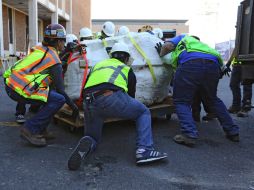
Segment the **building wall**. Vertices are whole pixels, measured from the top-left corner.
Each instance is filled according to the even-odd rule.
[[[15,12],[15,23],[16,39],[16,51],[26,51],[26,15],[23,14],[23,13],[16,11]]]
[[[183,33],[188,33],[189,31],[189,26],[184,24],[171,23],[161,24],[161,23],[157,25],[155,24],[139,23],[131,24],[127,24],[123,23],[125,24],[116,24],[116,32],[118,31],[119,27],[124,25],[128,27],[129,28],[131,32],[137,32],[139,28],[140,28],[145,25],[149,25],[153,27],[154,28],[161,28],[162,30],[165,29],[176,29],[176,31],[177,35]],[[93,32],[100,32],[102,27],[102,24],[93,24],[92,29]]]
[[[91,27],[91,0],[72,0],[72,18],[73,16],[72,23],[72,30],[73,34],[77,35],[79,34],[79,30],[83,27]]]
[[[2,7],[3,23],[3,32],[4,48],[5,50],[9,49],[9,37],[8,30],[9,32],[8,27],[8,9],[7,7],[3,5]]]

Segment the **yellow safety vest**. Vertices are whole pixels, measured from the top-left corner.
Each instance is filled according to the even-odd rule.
[[[61,63],[55,48],[51,47],[40,46],[36,46],[32,52],[26,57],[22,60],[18,61],[14,66],[5,72],[4,76],[6,79],[6,85],[25,98],[37,100],[44,102],[47,102],[49,87],[51,80],[49,74],[43,72],[48,68],[56,64]]]
[[[114,58],[112,58],[100,62],[95,65],[92,69],[89,77],[87,82],[85,86],[85,89],[89,88],[96,85],[104,83],[110,83],[115,85],[123,89],[127,92],[128,92],[128,86],[127,88],[128,82],[128,74],[130,69],[131,68],[120,61]]]

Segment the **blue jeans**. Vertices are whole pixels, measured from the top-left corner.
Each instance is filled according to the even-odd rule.
[[[252,85],[243,85],[243,91],[242,106],[241,103],[241,90],[240,86],[241,80],[241,66],[233,66],[230,81],[230,87],[232,91],[233,98],[232,105],[233,107],[240,108],[244,106],[248,100],[250,104],[251,103],[252,93]]]
[[[176,109],[177,115],[180,122],[181,128],[182,133],[190,137],[194,138],[198,138],[198,132],[194,121],[192,117],[191,107],[194,95],[200,88],[206,95],[206,97],[211,104],[211,110],[214,110],[226,134],[230,135],[239,134],[239,127],[233,123],[232,119],[227,110],[224,104],[217,96],[217,88],[220,76],[220,68],[217,64],[210,61],[202,60],[198,60],[193,60],[180,65],[179,66],[176,71],[174,81],[174,85],[173,98]]]
[[[102,133],[103,124],[105,119],[110,118],[120,118],[134,120],[136,121],[136,129],[137,135],[136,142],[137,148],[144,148],[148,149],[152,148],[153,144],[152,134],[151,127],[151,118],[150,111],[145,105],[131,97],[128,94],[121,91],[118,91],[108,96],[103,96],[103,95],[93,99],[92,101],[85,101],[84,97],[84,105],[83,103],[84,108],[85,126],[85,136],[89,136],[93,138],[97,143],[100,141]]]
[[[47,103],[42,102],[40,101],[29,99],[24,98],[14,91],[7,86],[6,87],[6,91],[9,97],[11,97],[13,100],[18,102],[24,105],[27,104],[38,105],[42,105],[42,107],[33,117],[29,119],[25,122],[24,127],[28,129],[32,134],[39,134],[45,130],[48,126],[50,122],[50,121],[56,112],[64,105],[65,101],[65,100],[64,96],[60,94],[53,90],[51,90],[50,89]]]

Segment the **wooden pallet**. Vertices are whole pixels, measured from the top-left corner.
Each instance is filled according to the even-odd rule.
[[[54,116],[54,122],[55,124],[60,123],[68,124],[70,131],[74,131],[77,127],[78,128],[84,127],[84,115],[83,111],[80,111],[80,120],[74,121],[71,117],[72,112],[70,108],[66,105],[67,106],[63,106]],[[167,97],[162,103],[154,105],[147,107],[150,109],[151,115],[154,118],[158,117],[165,116],[166,119],[170,119],[171,118],[171,114],[174,112],[174,108],[171,97]],[[105,123],[124,120],[125,119],[115,118],[112,118],[105,120]]]

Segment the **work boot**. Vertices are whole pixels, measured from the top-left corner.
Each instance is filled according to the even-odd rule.
[[[84,138],[81,138],[78,144],[75,148],[68,161],[68,166],[69,170],[75,170],[79,169],[80,166],[82,162],[82,159],[86,158],[90,152],[91,152],[93,143],[91,139],[87,137],[82,137]]]
[[[233,142],[239,142],[240,141],[239,134],[231,135],[226,134],[226,138]]]
[[[22,127],[20,131],[20,136],[24,139],[26,140],[31,144],[35,146],[42,147],[42,146],[46,146],[47,144],[45,138],[42,137],[42,135],[32,134],[29,130],[24,127]]]
[[[193,146],[196,144],[196,139],[194,138],[189,137],[183,134],[178,134],[180,135],[176,135],[173,139],[176,143],[192,147]]]
[[[240,107],[232,106],[230,106],[228,110],[228,112],[234,114],[238,113],[241,109]]]
[[[52,140],[56,138],[54,134],[55,133],[50,132],[46,129],[42,131],[44,132],[41,133],[41,136],[47,140]]]
[[[25,121],[25,116],[22,114],[18,114],[16,117],[16,122],[19,124],[23,124],[26,120]]]
[[[207,113],[206,115],[202,117],[202,120],[205,121],[210,121],[216,118],[217,118],[215,113]]]

